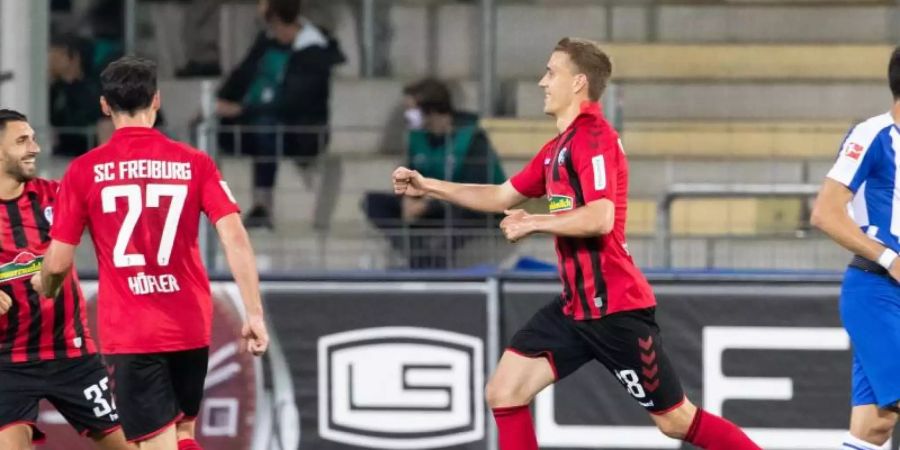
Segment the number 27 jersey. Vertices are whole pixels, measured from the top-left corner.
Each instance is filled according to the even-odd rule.
[[[83,155],[72,162],[62,180],[51,237],[62,242],[77,245],[85,228],[89,230],[94,244],[99,270],[99,338],[102,352],[109,354],[150,353],[186,350],[208,346],[210,341],[212,307],[208,277],[200,257],[198,238],[200,215],[205,213],[213,225],[224,216],[240,211],[212,158],[185,144],[171,140],[155,130],[147,128],[122,128],[115,132],[108,143]]]

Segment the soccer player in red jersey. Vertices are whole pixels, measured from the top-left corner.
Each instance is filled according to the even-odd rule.
[[[267,349],[268,337],[264,322],[256,266],[251,244],[239,216],[239,208],[211,157],[187,145],[169,139],[152,128],[160,105],[155,62],[127,56],[108,66],[101,75],[101,106],[116,128],[108,143],[92,150],[73,161],[62,179],[51,243],[42,269],[40,286],[45,293],[54,294],[71,267],[74,251],[86,226],[91,233],[99,268],[99,327],[101,350],[107,361],[126,439],[143,449],[192,450],[200,448],[193,439],[194,420],[199,411],[207,368],[212,315],[209,280],[198,251],[199,216],[205,214],[218,232],[229,266],[241,293],[247,315],[243,331],[247,350],[259,356]]]
[[[656,299],[647,281],[634,264],[625,244],[625,230],[628,178],[627,160],[616,131],[605,121],[598,102],[612,73],[611,61],[595,42],[565,37],[555,46],[539,85],[545,91],[544,112],[554,117],[560,134],[545,145],[525,168],[502,185],[459,184],[427,178],[402,166],[392,174],[395,193],[436,198],[482,212],[505,212],[507,217],[499,224],[508,240],[515,242],[537,232],[555,235],[563,293],[535,314],[514,336],[486,387],[486,398],[497,422],[501,450],[536,450],[538,446],[528,406],[538,391],[570,374],[591,359],[602,363],[646,411],[664,434],[709,450],[753,450],[760,449],[735,424],[696,408],[685,396],[680,381],[663,349],[655,316]],[[531,197],[548,197],[550,214],[533,214],[509,209]]]
[[[3,108],[0,112],[0,241],[0,450],[31,450],[33,442],[44,441],[44,435],[36,426],[40,399],[48,399],[78,432],[93,439],[97,448],[106,450],[129,449],[118,421],[118,414],[109,389],[109,379],[86,324],[84,299],[75,273],[64,279],[62,291],[56,298],[41,298],[27,280],[40,270],[44,255],[50,243],[50,229],[58,187],[57,182],[36,177],[36,159],[40,149],[25,115]]]

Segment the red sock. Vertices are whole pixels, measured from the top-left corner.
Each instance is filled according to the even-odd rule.
[[[687,435],[684,440],[704,449],[711,450],[762,450],[759,446],[749,439],[743,431],[734,424],[727,420],[709,413],[698,408]]]
[[[499,433],[499,450],[538,450],[537,439],[528,405],[514,407],[500,408],[492,409]]]
[[[183,439],[178,441],[178,450],[203,450],[201,446],[193,439]]]

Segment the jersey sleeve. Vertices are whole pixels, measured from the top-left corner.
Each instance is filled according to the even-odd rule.
[[[544,164],[545,155],[546,151],[542,149],[524,168],[509,179],[512,185],[522,196],[533,198],[544,196],[546,190]]]
[[[855,130],[845,139],[835,163],[826,176],[844,185],[855,194],[868,177],[878,162],[879,153],[876,148],[878,140]]]
[[[623,151],[620,140],[616,138],[601,140],[601,136],[591,136],[576,143],[577,147],[573,151],[572,159],[582,190],[585,204],[601,199],[609,199],[614,201],[616,193],[618,171]]]
[[[51,237],[61,242],[73,245],[79,244],[88,219],[87,195],[84,183],[80,178],[83,172],[78,165],[73,163],[65,173],[59,185],[56,201],[54,206],[53,223],[51,227]]]
[[[204,154],[200,160],[201,173],[200,186],[201,206],[211,223],[215,224],[220,219],[230,214],[240,212],[240,209],[226,181],[224,181],[214,161],[208,156]]]

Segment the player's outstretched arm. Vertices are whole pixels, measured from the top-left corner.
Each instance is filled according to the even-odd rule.
[[[395,194],[416,197],[426,196],[449,202],[468,209],[490,213],[498,213],[524,202],[527,198],[519,193],[508,180],[501,185],[485,184],[467,184],[444,181],[422,176],[419,172],[405,167],[399,167],[391,174]]]
[[[873,261],[877,261],[886,250],[885,246],[868,237],[853,220],[849,215],[847,207],[854,195],[847,187],[835,180],[828,178],[824,181],[817,198],[811,216],[811,224],[821,230],[841,246],[856,254]],[[896,263],[892,266],[900,266]]]
[[[44,255],[42,268],[40,274],[32,277],[31,281],[34,288],[40,295],[46,298],[56,298],[68,273],[72,268],[76,246],[53,239]]]
[[[246,319],[242,331],[242,336],[246,344],[245,349],[257,356],[262,355],[267,349],[269,340],[265,322],[259,287],[259,278],[252,246],[248,235],[241,221],[239,214],[235,213],[223,217],[217,221],[215,225],[230,269],[241,294],[246,313]]]
[[[514,242],[535,233],[545,233],[557,236],[585,238],[605,235],[613,230],[615,215],[615,207],[612,201],[605,199],[600,199],[591,202],[584,206],[562,214],[530,214],[520,209],[504,211],[508,215],[500,222],[500,227],[509,241]]]

